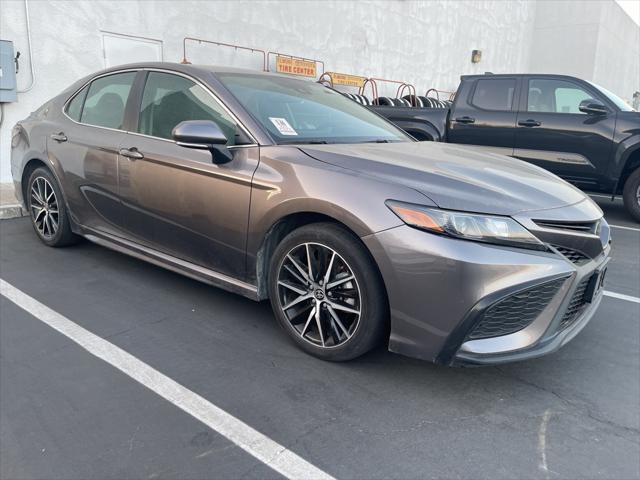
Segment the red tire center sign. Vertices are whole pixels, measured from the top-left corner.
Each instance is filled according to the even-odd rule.
[[[315,78],[317,75],[316,66],[316,62],[312,61],[281,56],[276,56],[276,71],[279,73],[289,74]]]

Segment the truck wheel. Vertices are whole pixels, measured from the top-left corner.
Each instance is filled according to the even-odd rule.
[[[627,210],[636,221],[640,222],[640,168],[637,168],[628,178],[625,183],[623,193],[623,199],[625,207]]]

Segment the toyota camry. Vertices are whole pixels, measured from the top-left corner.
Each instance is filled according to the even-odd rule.
[[[301,349],[324,360],[351,360],[383,342],[394,352],[443,364],[489,364],[535,357],[558,349],[584,328],[600,303],[610,249],[609,228],[600,210],[586,195],[547,171],[521,161],[451,144],[418,142],[376,114],[338,92],[317,83],[274,74],[210,66],[146,63],[111,68],[80,80],[13,127],[12,138],[12,172],[17,192],[30,214],[35,234],[50,247],[68,246],[83,238],[255,300],[270,300],[278,324]]]

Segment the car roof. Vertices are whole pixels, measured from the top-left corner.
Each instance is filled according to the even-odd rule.
[[[523,73],[513,74],[505,73],[495,74],[490,72],[486,72],[483,74],[479,74],[463,75],[459,78],[464,79],[493,78],[495,77],[500,78],[509,77],[507,78],[520,77],[526,77],[533,76],[537,77],[560,78],[568,78],[580,80],[578,77],[568,75],[558,74],[553,74],[527,73]]]
[[[130,69],[142,69],[146,68],[153,69],[163,69],[195,75],[206,73],[230,73],[252,75],[259,75],[286,78],[296,78],[289,75],[286,75],[254,69],[202,64],[187,64],[172,62],[139,62],[135,63],[114,66],[93,74],[91,76],[112,72]],[[302,77],[297,79],[303,81]]]

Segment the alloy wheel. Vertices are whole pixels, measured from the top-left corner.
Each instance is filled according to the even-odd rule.
[[[344,344],[353,336],[360,322],[362,301],[359,286],[352,269],[341,255],[332,249],[319,243],[303,243],[291,249],[281,262],[278,272],[278,290],[279,306],[292,327],[304,340],[318,347],[331,348]]]
[[[639,206],[640,206],[640,185],[638,185],[636,192],[636,200]]]
[[[56,234],[59,227],[59,206],[57,197],[51,184],[45,177],[37,177],[32,184],[30,195],[30,203],[31,215],[35,226],[42,237],[46,239],[52,239]]]

